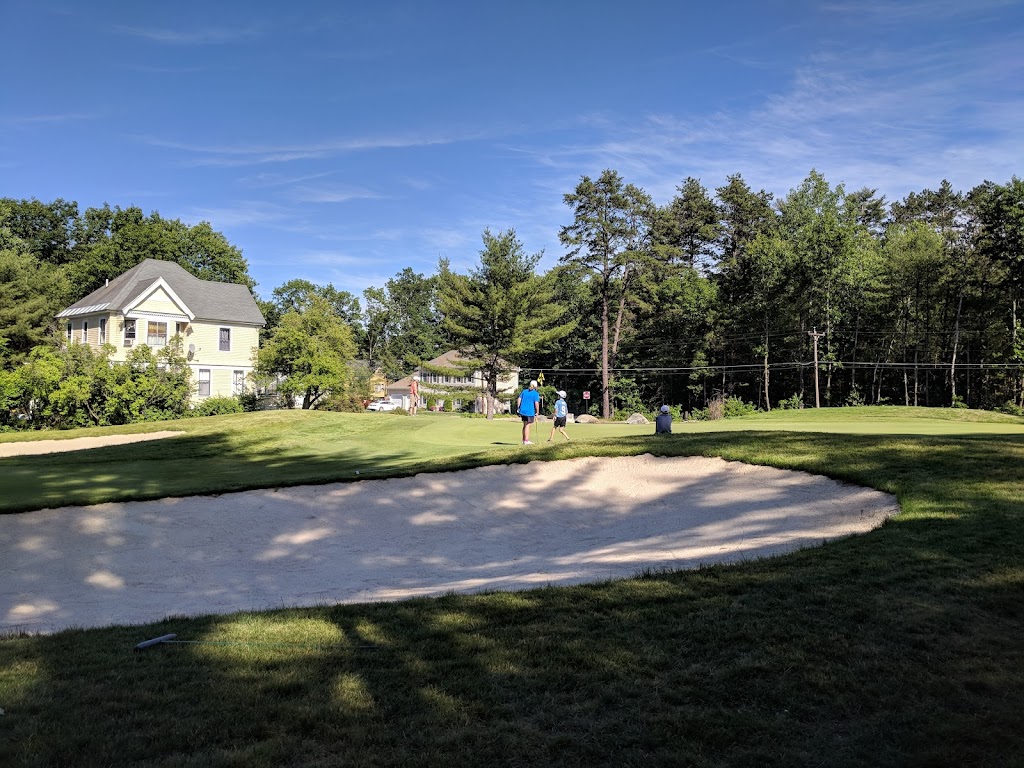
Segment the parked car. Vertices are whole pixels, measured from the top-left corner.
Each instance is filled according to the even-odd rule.
[[[391,411],[398,407],[399,404],[395,402],[389,397],[384,397],[372,402],[367,406],[367,410],[376,411]]]

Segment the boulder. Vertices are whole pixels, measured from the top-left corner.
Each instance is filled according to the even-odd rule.
[[[645,425],[650,423],[648,419],[643,415],[639,413],[634,413],[626,419],[626,424],[637,425]]]
[[[597,418],[588,414],[579,414],[575,419],[575,423],[597,423],[600,421]]]

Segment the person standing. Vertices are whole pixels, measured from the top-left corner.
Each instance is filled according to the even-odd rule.
[[[539,412],[540,396],[537,390],[538,384],[536,380],[531,380],[528,389],[522,391],[517,400],[517,411],[522,420],[522,445],[531,445],[532,443],[529,438],[530,434],[530,428]]]
[[[417,413],[419,398],[418,375],[414,374],[411,378],[410,385],[410,407],[409,411],[411,416],[415,416]]]
[[[554,420],[551,432],[547,442],[552,442],[556,429],[564,436],[566,441],[571,441],[565,430],[568,412],[567,405],[565,401],[566,392],[561,390],[557,392],[559,399],[555,401],[554,410]]]
[[[656,418],[656,434],[672,434],[672,418],[669,406],[667,405],[662,405],[659,414]]]

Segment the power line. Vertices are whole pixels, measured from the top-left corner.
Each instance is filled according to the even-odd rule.
[[[763,363],[746,364],[690,366],[651,367],[625,367],[609,368],[609,373],[622,374],[643,372],[660,373],[688,373],[702,371],[740,371],[744,370],[761,371],[766,367]],[[945,370],[950,368],[950,362],[885,362],[855,361],[820,361],[819,368],[829,366],[851,369],[864,368],[881,368],[937,370]],[[567,374],[601,374],[602,368],[563,368],[529,367],[524,370],[550,375]],[[984,370],[988,369],[1001,370],[1024,369],[1024,363],[963,363],[957,362],[956,369]],[[767,367],[771,370],[803,368],[814,368],[814,361],[770,362]]]

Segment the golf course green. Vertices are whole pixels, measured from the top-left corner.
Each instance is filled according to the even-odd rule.
[[[170,430],[183,434],[158,441],[0,459],[0,513],[17,514],[49,507],[448,471],[494,463],[638,454],[711,456],[820,474],[895,494],[902,512],[874,531],[775,558],[681,572],[652,572],[601,584],[191,618],[172,617],[151,625],[0,637],[0,765],[39,766],[85,764],[120,766],[438,765],[951,766],[1020,764],[1024,743],[1024,418],[968,410],[867,407],[776,412],[717,422],[676,423],[674,435],[654,437],[653,426],[569,425],[572,442],[520,446],[518,422],[432,414],[417,416],[278,411],[59,433],[0,436],[0,443]],[[132,651],[137,642],[172,632],[189,643]],[[550,426],[541,423],[533,439],[545,440]]]

